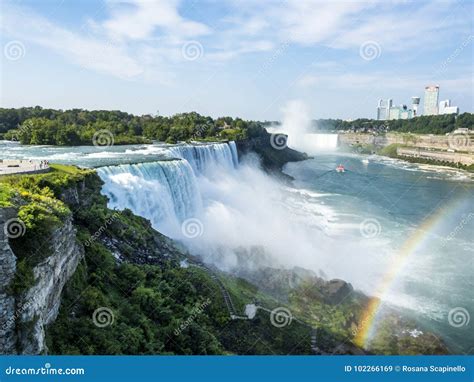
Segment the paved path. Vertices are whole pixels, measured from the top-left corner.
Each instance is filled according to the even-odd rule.
[[[42,164],[41,161],[17,160],[9,159],[0,160],[0,175],[9,175],[21,173],[36,173],[48,171],[49,167],[47,164]]]

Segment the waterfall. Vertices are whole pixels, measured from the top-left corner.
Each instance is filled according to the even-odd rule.
[[[163,161],[103,167],[97,169],[98,174],[104,182],[102,193],[109,197],[109,207],[119,209],[128,208],[138,215],[149,219],[154,227],[165,234],[172,236],[179,235],[180,225],[183,220],[195,216],[201,208],[202,204],[201,197],[193,170],[188,162],[184,160]]]
[[[109,207],[122,210],[128,208],[138,215],[150,220],[154,228],[167,235],[176,238],[181,236],[181,223],[185,220],[197,216],[202,208],[202,200],[196,177],[213,167],[220,166],[230,170],[238,165],[237,149],[234,142],[219,144],[181,145],[169,147],[170,156],[181,159],[101,167],[96,170],[98,174],[104,182],[102,191],[109,199]]]
[[[304,139],[307,145],[315,150],[333,150],[337,148],[338,142],[338,134],[329,134],[318,133],[314,134],[305,134]]]
[[[185,159],[192,167],[196,174],[202,173],[211,167],[218,165],[229,169],[237,167],[238,162],[237,151],[235,143],[234,141],[228,143],[206,144],[191,145],[189,144],[174,146],[169,148],[170,154],[175,157]]]

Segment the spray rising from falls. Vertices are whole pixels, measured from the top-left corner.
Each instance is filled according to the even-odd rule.
[[[222,269],[231,271],[239,268],[246,262],[270,266],[299,266],[314,270],[325,269],[331,275],[332,267],[322,255],[336,249],[339,256],[351,255],[357,251],[357,244],[343,245],[336,239],[328,238],[325,232],[332,211],[317,201],[318,197],[301,196],[297,190],[284,187],[276,180],[261,171],[256,157],[245,157],[236,168],[237,155],[235,144],[193,145],[183,145],[170,147],[170,157],[179,157],[184,159],[127,165],[113,166],[100,168],[98,172],[105,184],[102,191],[109,197],[109,206],[118,209],[129,208],[136,214],[149,219],[155,229],[174,239],[183,241],[190,251]],[[196,219],[200,226],[199,236],[187,235],[186,226],[187,219]]]

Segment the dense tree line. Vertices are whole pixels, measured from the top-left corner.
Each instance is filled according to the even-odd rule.
[[[392,120],[384,121],[369,119],[358,119],[351,121],[347,121],[339,119],[322,119],[313,121],[313,128],[325,131],[356,131],[361,132],[376,131],[389,131],[424,134],[446,134],[458,128],[474,128],[474,114],[470,113],[464,113],[457,116],[453,114],[446,115],[424,116],[420,116],[415,118],[403,120]]]
[[[262,130],[260,123],[249,121],[245,121],[239,118],[223,117],[215,119],[194,112],[177,114],[170,117],[146,115],[138,116],[119,111],[106,111],[102,110],[90,111],[79,109],[63,110],[45,109],[38,106],[25,108],[11,109],[0,108],[0,138],[17,140],[24,144],[81,145],[90,145],[95,134],[100,131],[106,130],[112,134],[115,144],[142,143],[149,142],[156,140],[174,143],[178,141],[216,139],[239,139],[260,134]]]
[[[324,119],[312,120],[311,124],[312,128],[315,132],[320,131],[332,132],[343,131],[366,132],[386,132],[388,131],[424,134],[445,134],[459,128],[465,128],[474,129],[474,114],[470,113],[464,113],[457,116],[453,114],[448,115],[422,116],[405,120],[391,120],[387,121],[362,118],[350,121],[339,119]],[[281,124],[277,121],[265,121],[262,126],[268,127]]]
[[[148,143],[155,140],[171,143],[193,140],[234,140],[261,135],[265,126],[277,124],[279,122],[267,122],[263,123],[243,120],[239,118],[221,117],[216,119],[193,112],[176,114],[170,117],[146,115],[136,116],[125,112],[100,110],[90,111],[79,109],[64,110],[46,109],[37,106],[14,109],[0,108],[0,138],[20,141],[24,144],[81,145],[91,145],[95,133],[106,130],[113,135],[115,144]],[[422,116],[406,120],[398,120],[382,121],[370,119],[358,119],[350,122],[338,119],[322,119],[313,121],[313,129],[320,131],[337,131],[382,132],[391,131],[427,134],[446,134],[458,128],[474,128],[474,113],[464,113],[459,115]]]

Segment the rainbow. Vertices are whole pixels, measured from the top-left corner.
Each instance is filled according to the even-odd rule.
[[[367,341],[372,333],[383,297],[389,290],[406,263],[408,258],[424,245],[428,239],[430,233],[435,231],[448,216],[452,214],[458,214],[461,208],[467,208],[466,199],[454,200],[452,205],[447,206],[440,208],[425,219],[417,229],[404,243],[398,251],[388,271],[383,277],[381,282],[375,293],[378,297],[374,297],[370,299],[361,317],[354,339],[354,343],[361,347],[367,347]]]

